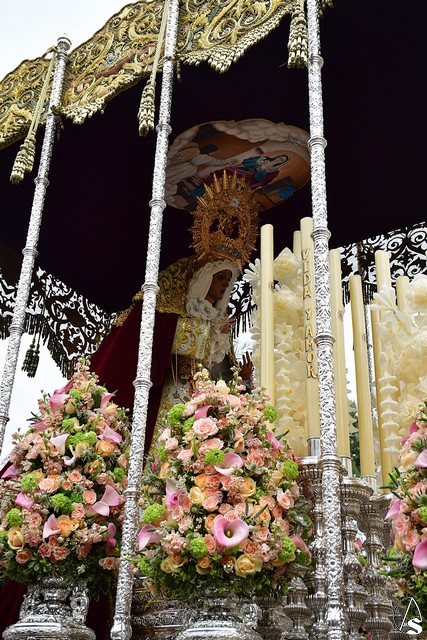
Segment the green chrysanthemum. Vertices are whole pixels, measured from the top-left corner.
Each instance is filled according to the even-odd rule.
[[[417,511],[418,514],[424,523],[427,523],[427,506],[421,506]]]
[[[125,471],[121,468],[119,467],[115,467],[113,471],[113,474],[116,482],[120,482],[124,479],[125,475]]]
[[[173,405],[169,411],[167,417],[167,424],[173,427],[177,427],[180,425],[185,405],[181,403]]]
[[[7,524],[12,527],[20,526],[23,522],[23,518],[21,514],[21,510],[17,508],[13,508],[7,513],[6,518]]]
[[[73,510],[73,504],[72,500],[65,495],[61,493],[53,495],[49,498],[50,505],[54,510],[56,512],[60,512],[64,514],[70,514]]]
[[[205,455],[205,461],[206,465],[219,465],[223,463],[225,455],[223,451],[217,448],[213,448],[209,450],[208,450],[206,454]]]
[[[288,479],[295,480],[298,478],[298,464],[294,461],[289,459],[284,462],[283,467],[283,472],[284,474]]]
[[[278,556],[278,560],[284,562],[288,562],[294,559],[295,555],[295,550],[296,548],[294,542],[288,537],[284,537],[282,544],[282,548]]]
[[[22,478],[21,481],[21,488],[23,492],[28,493],[32,491],[36,488],[38,484],[38,480],[36,475],[34,473],[30,473]]]
[[[268,404],[264,407],[264,411],[263,411],[265,419],[272,423],[276,420],[278,416],[278,412],[276,408],[272,405]]]
[[[142,516],[142,522],[145,524],[155,524],[159,522],[163,518],[166,513],[166,509],[163,505],[157,504],[152,504],[145,509]]]
[[[192,427],[194,423],[195,419],[194,416],[191,416],[187,418],[182,422],[182,429],[183,433],[187,433]]]
[[[196,537],[190,541],[188,548],[191,555],[197,560],[207,555],[208,553],[208,549],[207,545],[205,541],[202,537]]]

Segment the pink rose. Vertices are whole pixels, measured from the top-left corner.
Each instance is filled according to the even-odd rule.
[[[216,510],[218,506],[219,501],[216,494],[214,496],[210,496],[205,499],[202,504],[205,510],[211,512]]]
[[[44,558],[50,557],[52,549],[52,548],[49,544],[45,543],[42,543],[38,548],[38,553]]]
[[[26,564],[32,556],[32,553],[24,549],[21,549],[16,553],[15,558],[16,562],[20,564]]]
[[[66,547],[62,546],[57,546],[59,547],[54,547],[53,552],[53,556],[56,561],[60,561],[65,559],[69,554],[70,553],[68,549]]]
[[[277,492],[277,501],[282,508],[287,509],[291,508],[294,504],[294,499],[290,491],[289,490],[283,491],[280,487]]]
[[[211,418],[207,417],[208,418],[202,418],[195,421],[192,428],[195,434],[202,439],[206,439],[218,432],[218,428],[215,422]]]
[[[83,477],[79,470],[75,469],[71,471],[68,477],[69,481],[73,483],[78,483],[82,481]]]
[[[174,437],[166,440],[165,444],[165,448],[167,451],[171,451],[175,450],[178,446],[178,441],[176,437]]]
[[[402,537],[402,541],[406,546],[407,550],[410,551],[415,548],[415,547],[420,541],[420,536],[414,529],[410,529],[407,534]]]
[[[94,490],[87,490],[83,492],[83,499],[86,505],[87,504],[94,504],[96,501],[97,496]]]
[[[184,461],[188,460],[192,457],[193,453],[191,449],[183,449],[177,454],[177,458],[182,461]]]
[[[40,481],[38,485],[41,491],[45,493],[50,493],[56,490],[57,486],[57,481],[51,478],[45,478]]]

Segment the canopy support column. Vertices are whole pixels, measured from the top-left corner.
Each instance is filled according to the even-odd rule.
[[[308,78],[310,127],[311,179],[315,276],[316,322],[317,329],[316,342],[318,349],[318,371],[320,410],[321,454],[320,464],[322,471],[323,509],[325,560],[325,572],[328,596],[326,618],[329,640],[344,640],[348,637],[345,610],[341,524],[340,488],[341,466],[337,451],[336,413],[334,387],[333,364],[333,344],[328,242],[330,235],[327,225],[327,216],[325,154],[326,141],[323,135],[323,109],[321,71],[323,60],[320,55],[319,16],[319,8],[320,4],[318,0],[307,0],[308,49]]]
[[[25,316],[33,274],[45,197],[48,184],[48,174],[50,166],[56,128],[58,117],[54,111],[61,101],[64,81],[65,69],[68,58],[66,54],[71,45],[70,39],[61,36],[58,40],[58,47],[51,94],[48,107],[48,111],[38,173],[35,182],[35,188],[25,248],[23,250],[23,260],[18,285],[12,322],[9,331],[10,335],[0,389],[0,452],[2,448],[6,424],[9,419],[9,410],[22,336],[24,329]]]
[[[140,515],[139,510],[140,482],[142,474],[149,391],[151,384],[150,375],[151,367],[157,286],[159,267],[163,211],[166,205],[164,198],[169,134],[171,133],[170,121],[175,52],[178,26],[179,0],[170,0],[167,23],[159,115],[154,167],[148,245],[142,311],[138,356],[137,373],[134,383],[135,389],[131,445],[128,476],[128,488],[126,492],[126,504],[121,551],[121,558],[117,588],[115,615],[110,635],[112,640],[130,640],[132,633],[130,622],[133,582],[133,568],[129,561],[135,554]]]

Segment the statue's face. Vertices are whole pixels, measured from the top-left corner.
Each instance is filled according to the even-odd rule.
[[[207,294],[206,299],[213,304],[217,301],[222,300],[231,280],[232,274],[230,270],[225,269],[220,271],[213,275],[211,285]]]

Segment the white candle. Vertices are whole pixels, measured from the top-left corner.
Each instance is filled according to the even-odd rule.
[[[308,438],[320,436],[320,420],[318,377],[317,348],[314,341],[316,334],[316,320],[314,266],[314,247],[311,235],[312,231],[312,217],[307,217],[300,220],[301,240],[301,251],[303,286],[304,326],[305,344],[306,372],[307,406],[307,424]]]
[[[361,278],[358,274],[349,277],[350,293],[350,299],[352,316],[355,365],[359,436],[361,471],[361,476],[369,476],[376,477],[375,467],[374,446],[371,406],[368,359],[364,307]]]
[[[339,249],[334,249],[329,252],[332,314],[332,329],[335,340],[333,348],[334,382],[336,405],[337,433],[337,447],[338,455],[350,457],[350,447],[348,415],[347,380],[346,372],[343,319],[344,315],[344,307],[342,299],[342,285],[341,258]]]
[[[273,306],[274,302],[274,271],[273,226],[269,224],[261,226],[261,241],[260,245],[261,271],[261,298],[260,321],[261,336],[260,349],[260,378],[261,386],[267,390],[270,400],[274,405],[275,399],[274,351],[274,310]]]

